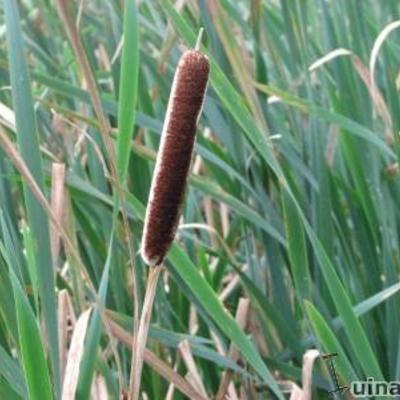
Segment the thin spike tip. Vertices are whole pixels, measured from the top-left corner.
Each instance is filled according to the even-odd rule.
[[[201,44],[203,36],[204,30],[204,29],[202,26],[199,30],[199,31],[196,41],[195,48],[193,48],[197,51],[201,50],[200,49]]]

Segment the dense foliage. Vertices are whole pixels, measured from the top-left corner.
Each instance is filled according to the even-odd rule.
[[[200,26],[205,28],[202,50],[211,58],[211,75],[177,240],[168,256],[156,294],[141,390],[150,399],[223,397],[226,390],[231,398],[285,398],[293,381],[300,387],[304,353],[314,347],[322,353],[339,352],[335,362],[341,384],[372,376],[377,380],[400,380],[399,248],[400,208],[399,149],[399,32],[400,4],[393,0],[244,0],[130,1],[2,0],[0,64],[0,399],[90,398],[118,398],[129,389],[133,329],[140,312],[148,271],[138,254],[146,202],[174,70],[183,49],[193,46]],[[318,360],[313,373],[313,399],[325,398],[333,383],[323,360]]]

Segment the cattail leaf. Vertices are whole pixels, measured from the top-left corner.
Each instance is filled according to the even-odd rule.
[[[251,300],[253,306],[258,312],[264,327],[270,331],[265,333],[267,334],[273,329],[277,329],[280,333],[280,338],[285,341],[287,346],[298,354],[301,355],[302,349],[296,339],[296,332],[290,324],[279,311],[275,308],[266,295],[264,295],[254,282],[239,268],[235,266],[235,270],[240,277],[243,285]]]
[[[254,346],[239,327],[234,319],[223,306],[213,290],[197,270],[188,257],[177,245],[173,245],[169,253],[168,257],[177,273],[178,273],[193,292],[199,301],[209,314],[224,334],[231,339],[233,343],[254,369],[277,396],[280,400],[284,398],[275,380],[263,361],[258,352]]]
[[[125,0],[123,32],[123,45],[121,59],[119,92],[118,113],[118,131],[119,129],[117,144],[117,168],[119,177],[122,182],[125,180],[128,168],[129,159],[131,151],[131,142],[135,121],[138,86],[139,56],[139,40],[138,23],[136,2],[132,0]]]
[[[379,380],[383,380],[383,375],[375,354],[372,349],[365,332],[352,307],[350,299],[341,282],[333,266],[321,244],[315,235],[308,223],[304,225],[312,243],[323,274],[336,307],[342,319],[345,331],[350,341],[352,348],[362,367],[366,376],[372,376]]]
[[[8,255],[14,255],[7,259],[9,265],[20,279],[23,280],[25,267],[23,260],[17,250],[17,245],[15,242],[15,236],[11,230],[12,228],[6,219],[6,215],[0,210],[0,224],[2,236],[3,244],[6,250]]]
[[[228,368],[249,379],[254,379],[255,375],[241,367],[229,357],[220,354],[211,348],[212,340],[198,336],[174,332],[152,325],[149,330],[149,338],[159,343],[172,349],[177,349],[180,343],[184,340],[188,340],[190,344],[193,355],[212,362],[218,365],[222,368]],[[133,318],[119,313],[108,311],[111,318],[127,331],[131,332],[133,328]]]
[[[76,99],[81,101],[85,104],[91,104],[89,93],[81,88],[68,82],[33,71],[32,73],[32,77],[35,82],[42,84],[60,94],[70,99]],[[135,114],[135,123],[139,126],[158,132],[162,130],[162,122],[149,115],[146,114],[138,110]],[[110,115],[117,117],[118,115],[118,103],[104,95],[101,99],[103,109]],[[98,124],[95,120],[85,116],[83,120],[91,122],[93,126],[98,126]]]
[[[313,304],[306,300],[304,303],[307,314],[318,340],[321,344],[324,350],[328,353],[338,353],[338,357],[334,361],[339,373],[347,384],[357,379],[357,375],[355,372],[353,367],[349,361],[343,348],[340,344],[337,338],[323,317],[318,311]]]
[[[300,219],[291,199],[288,195],[286,191],[282,191],[282,199],[287,237],[290,262],[295,287],[298,294],[301,299],[311,299],[312,289],[312,282],[309,269],[309,265],[304,230]]]
[[[22,398],[14,389],[7,380],[6,380],[2,377],[0,377],[0,398],[10,400],[21,400]]]
[[[334,361],[341,383],[349,383],[339,364],[344,354],[359,379],[377,373],[399,381],[400,371],[399,330],[400,213],[399,144],[400,118],[398,32],[389,33],[399,15],[400,2],[348,1],[174,1],[168,0],[70,1],[76,18],[70,20],[84,45],[96,85],[106,118],[110,121],[111,148],[116,150],[114,177],[110,180],[108,159],[81,67],[81,57],[75,57],[53,3],[45,0],[3,0],[3,9],[16,3],[21,16],[3,30],[4,47],[0,62],[0,124],[17,147],[21,160],[30,160],[38,145],[33,134],[23,156],[19,144],[23,125],[17,128],[13,94],[23,97],[24,90],[17,90],[10,84],[10,73],[23,79],[17,67],[8,63],[6,36],[20,29],[30,78],[42,162],[43,192],[49,199],[51,162],[60,160],[68,165],[66,187],[68,202],[62,224],[83,262],[78,264],[63,239],[56,267],[56,290],[68,290],[72,304],[58,310],[63,323],[58,325],[63,351],[71,335],[64,312],[72,318],[90,305],[96,310],[98,289],[105,265],[115,210],[124,207],[134,234],[130,245],[139,250],[144,212],[173,71],[180,53],[194,45],[200,25],[205,28],[201,51],[210,57],[212,70],[184,206],[184,220],[178,244],[234,317],[240,295],[248,296],[252,305],[250,324],[244,332],[284,391],[288,380],[301,383],[301,356],[309,348],[340,352]],[[0,229],[0,399],[28,399],[28,392],[21,354],[14,296],[9,270],[14,271],[34,313],[52,380],[52,347],[48,335],[39,271],[44,265],[38,258],[38,233],[32,227],[23,188],[26,176],[10,164],[7,151],[0,150],[0,205],[3,216]],[[233,375],[232,397],[255,387],[254,397],[275,397],[243,354],[237,369],[226,354],[232,342],[222,330],[182,275],[181,265],[166,262],[168,277],[158,287],[149,344],[159,354],[175,354],[179,342],[187,338],[206,389],[217,388],[219,377]],[[135,282],[140,300],[146,280],[140,255],[128,254],[119,220],[104,316],[111,325],[124,319],[122,336],[109,337],[101,327],[99,341],[87,342],[95,361],[91,397],[104,399],[105,381],[109,398],[119,398],[126,387],[131,355],[133,312],[130,296]],[[151,363],[144,370],[142,390],[151,399],[179,397],[176,376],[185,374],[179,365],[171,379]],[[124,8],[135,7],[129,23],[137,19],[138,47],[127,46],[131,59],[127,79],[123,79],[122,35],[127,40]],[[312,379],[315,398],[324,398],[332,386],[321,359]],[[133,102],[129,86],[136,84],[129,76],[138,65],[136,105],[122,110],[123,96]],[[127,195],[124,202],[111,194],[115,184]],[[134,262],[137,282],[125,279]],[[28,113],[18,113],[26,119],[32,133],[36,130]],[[134,51],[140,52],[140,66],[131,56]],[[122,128],[128,121],[133,113],[133,128]],[[116,353],[112,341],[121,340]],[[12,51],[20,51],[14,40]]]
[[[10,333],[13,340],[17,340],[17,326],[15,309],[15,305],[13,296],[13,292],[11,282],[8,275],[8,268],[10,268],[9,264],[7,269],[6,262],[0,261],[0,276],[2,276],[2,279],[0,279],[0,312],[5,325]],[[7,252],[2,243],[0,241],[0,253],[2,257],[6,258]]]
[[[1,208],[5,215],[7,215],[10,222],[13,226],[12,230],[17,231],[16,224],[17,220],[15,210],[15,204],[13,203],[12,192],[12,188],[7,178],[8,174],[12,173],[12,170],[8,164],[4,152],[0,149],[0,200]]]
[[[78,399],[85,399],[89,398],[97,357],[98,349],[102,330],[101,311],[99,308],[104,307],[107,293],[110,268],[113,261],[115,247],[114,242],[115,240],[114,233],[111,233],[107,259],[103,271],[98,294],[99,302],[98,306],[94,311],[92,315],[88,329],[86,333],[85,346],[85,350],[81,361],[79,378],[76,393]]]
[[[0,346],[0,375],[5,378],[15,392],[23,398],[27,398],[27,391],[25,379],[23,371],[17,361],[11,358],[11,356],[6,352],[4,348]]]
[[[240,200],[222,189],[212,182],[210,182],[203,178],[196,176],[192,176],[190,181],[193,187],[212,197],[217,200],[227,204],[232,207],[232,211],[248,222],[262,229],[278,242],[285,246],[286,246],[286,241],[280,229],[274,226],[273,223],[260,215],[250,207]]]
[[[314,115],[322,120],[332,123],[345,129],[354,136],[359,137],[377,147],[384,154],[391,157],[396,155],[384,140],[369,129],[365,127],[353,120],[337,112],[326,109],[301,98],[288,93],[278,88],[269,85],[261,84],[257,84],[257,88],[261,91],[267,94],[277,96],[285,103],[304,112]]]
[[[36,400],[52,400],[53,396],[50,381],[49,371],[47,365],[44,350],[40,336],[40,331],[34,314],[29,303],[28,299],[21,286],[14,272],[10,269],[10,276],[13,287],[17,317],[19,344],[22,359],[22,363],[28,388],[29,399]]]
[[[23,238],[26,251],[26,262],[32,287],[36,308],[39,309],[38,292],[37,266],[36,265],[35,255],[34,242],[31,231],[29,230],[27,226],[22,226],[22,232]]]
[[[18,146],[22,157],[39,187],[43,190],[44,185],[37,130],[30,84],[30,79],[24,56],[24,50],[17,4],[15,0],[5,0],[4,4],[7,42],[13,103],[16,121]],[[46,214],[29,188],[24,183],[24,198],[28,216],[28,222],[35,240],[35,249],[37,260],[36,265],[38,269],[37,275],[46,331],[49,342],[49,350],[56,396],[60,395],[60,381],[57,324],[56,301],[54,287],[54,277],[51,259],[51,253],[49,229],[49,222]]]
[[[382,379],[382,372],[364,329],[354,313],[349,297],[335,270],[331,261],[309,222],[300,207],[295,195],[291,191],[281,167],[273,155],[269,144],[264,135],[260,132],[241,98],[212,57],[210,57],[212,72],[211,81],[215,90],[228,110],[242,128],[249,140],[283,185],[282,189],[286,190],[304,227],[306,233],[310,241],[335,305],[344,322],[345,329],[354,350],[368,376],[372,376],[378,379]],[[186,19],[178,14],[169,2],[161,0],[161,4],[173,23],[175,27],[188,43],[194,43],[195,35]],[[379,143],[381,148],[386,148],[379,139],[374,139],[368,135],[372,142]],[[356,132],[365,133],[361,126]],[[349,121],[350,125],[354,126],[355,122]],[[323,115],[327,115],[328,111],[324,110]],[[338,119],[343,122],[343,118]]]

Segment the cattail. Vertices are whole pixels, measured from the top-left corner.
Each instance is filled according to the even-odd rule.
[[[190,166],[195,138],[197,123],[203,104],[210,68],[208,58],[196,50],[188,50],[181,56],[175,75],[170,96],[154,173],[146,213],[141,250],[142,257],[146,264],[152,266],[159,265],[163,260],[174,238],[179,219],[183,201],[187,178]]]
[[[197,124],[203,103],[207,84],[210,66],[207,57],[197,50],[201,40],[202,29],[197,40],[196,50],[187,50],[180,59],[174,78],[171,91],[158,154],[147,206],[141,250],[141,255],[146,264],[153,267],[149,271],[145,296],[138,330],[133,345],[130,390],[132,400],[137,400],[139,396],[144,351],[146,343],[153,304],[158,280],[162,270],[162,262],[174,238],[183,202],[185,189],[192,156]]]

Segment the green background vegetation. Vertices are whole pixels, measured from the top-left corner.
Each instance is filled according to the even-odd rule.
[[[69,389],[77,399],[89,399],[91,387],[116,399],[129,387],[132,324],[142,301],[148,271],[138,255],[146,201],[174,69],[183,50],[194,45],[199,27],[205,27],[202,50],[209,55],[212,71],[183,212],[183,224],[166,263],[166,272],[157,289],[142,389],[150,399],[164,399],[173,382],[177,388],[171,398],[181,399],[192,390],[213,398],[229,370],[237,392],[250,399],[284,398],[288,380],[300,386],[303,355],[310,348],[340,353],[335,362],[342,383],[366,377],[400,381],[399,246],[400,209],[399,150],[399,34],[394,23],[400,16],[400,4],[393,0],[177,1],[95,1],[2,0],[0,36],[0,399],[53,399]],[[332,381],[320,360],[313,374],[313,399],[325,399]],[[235,317],[242,298],[251,300],[244,329]],[[196,372],[188,366],[182,341],[194,356]],[[240,359],[232,356],[231,345],[240,351]]]

